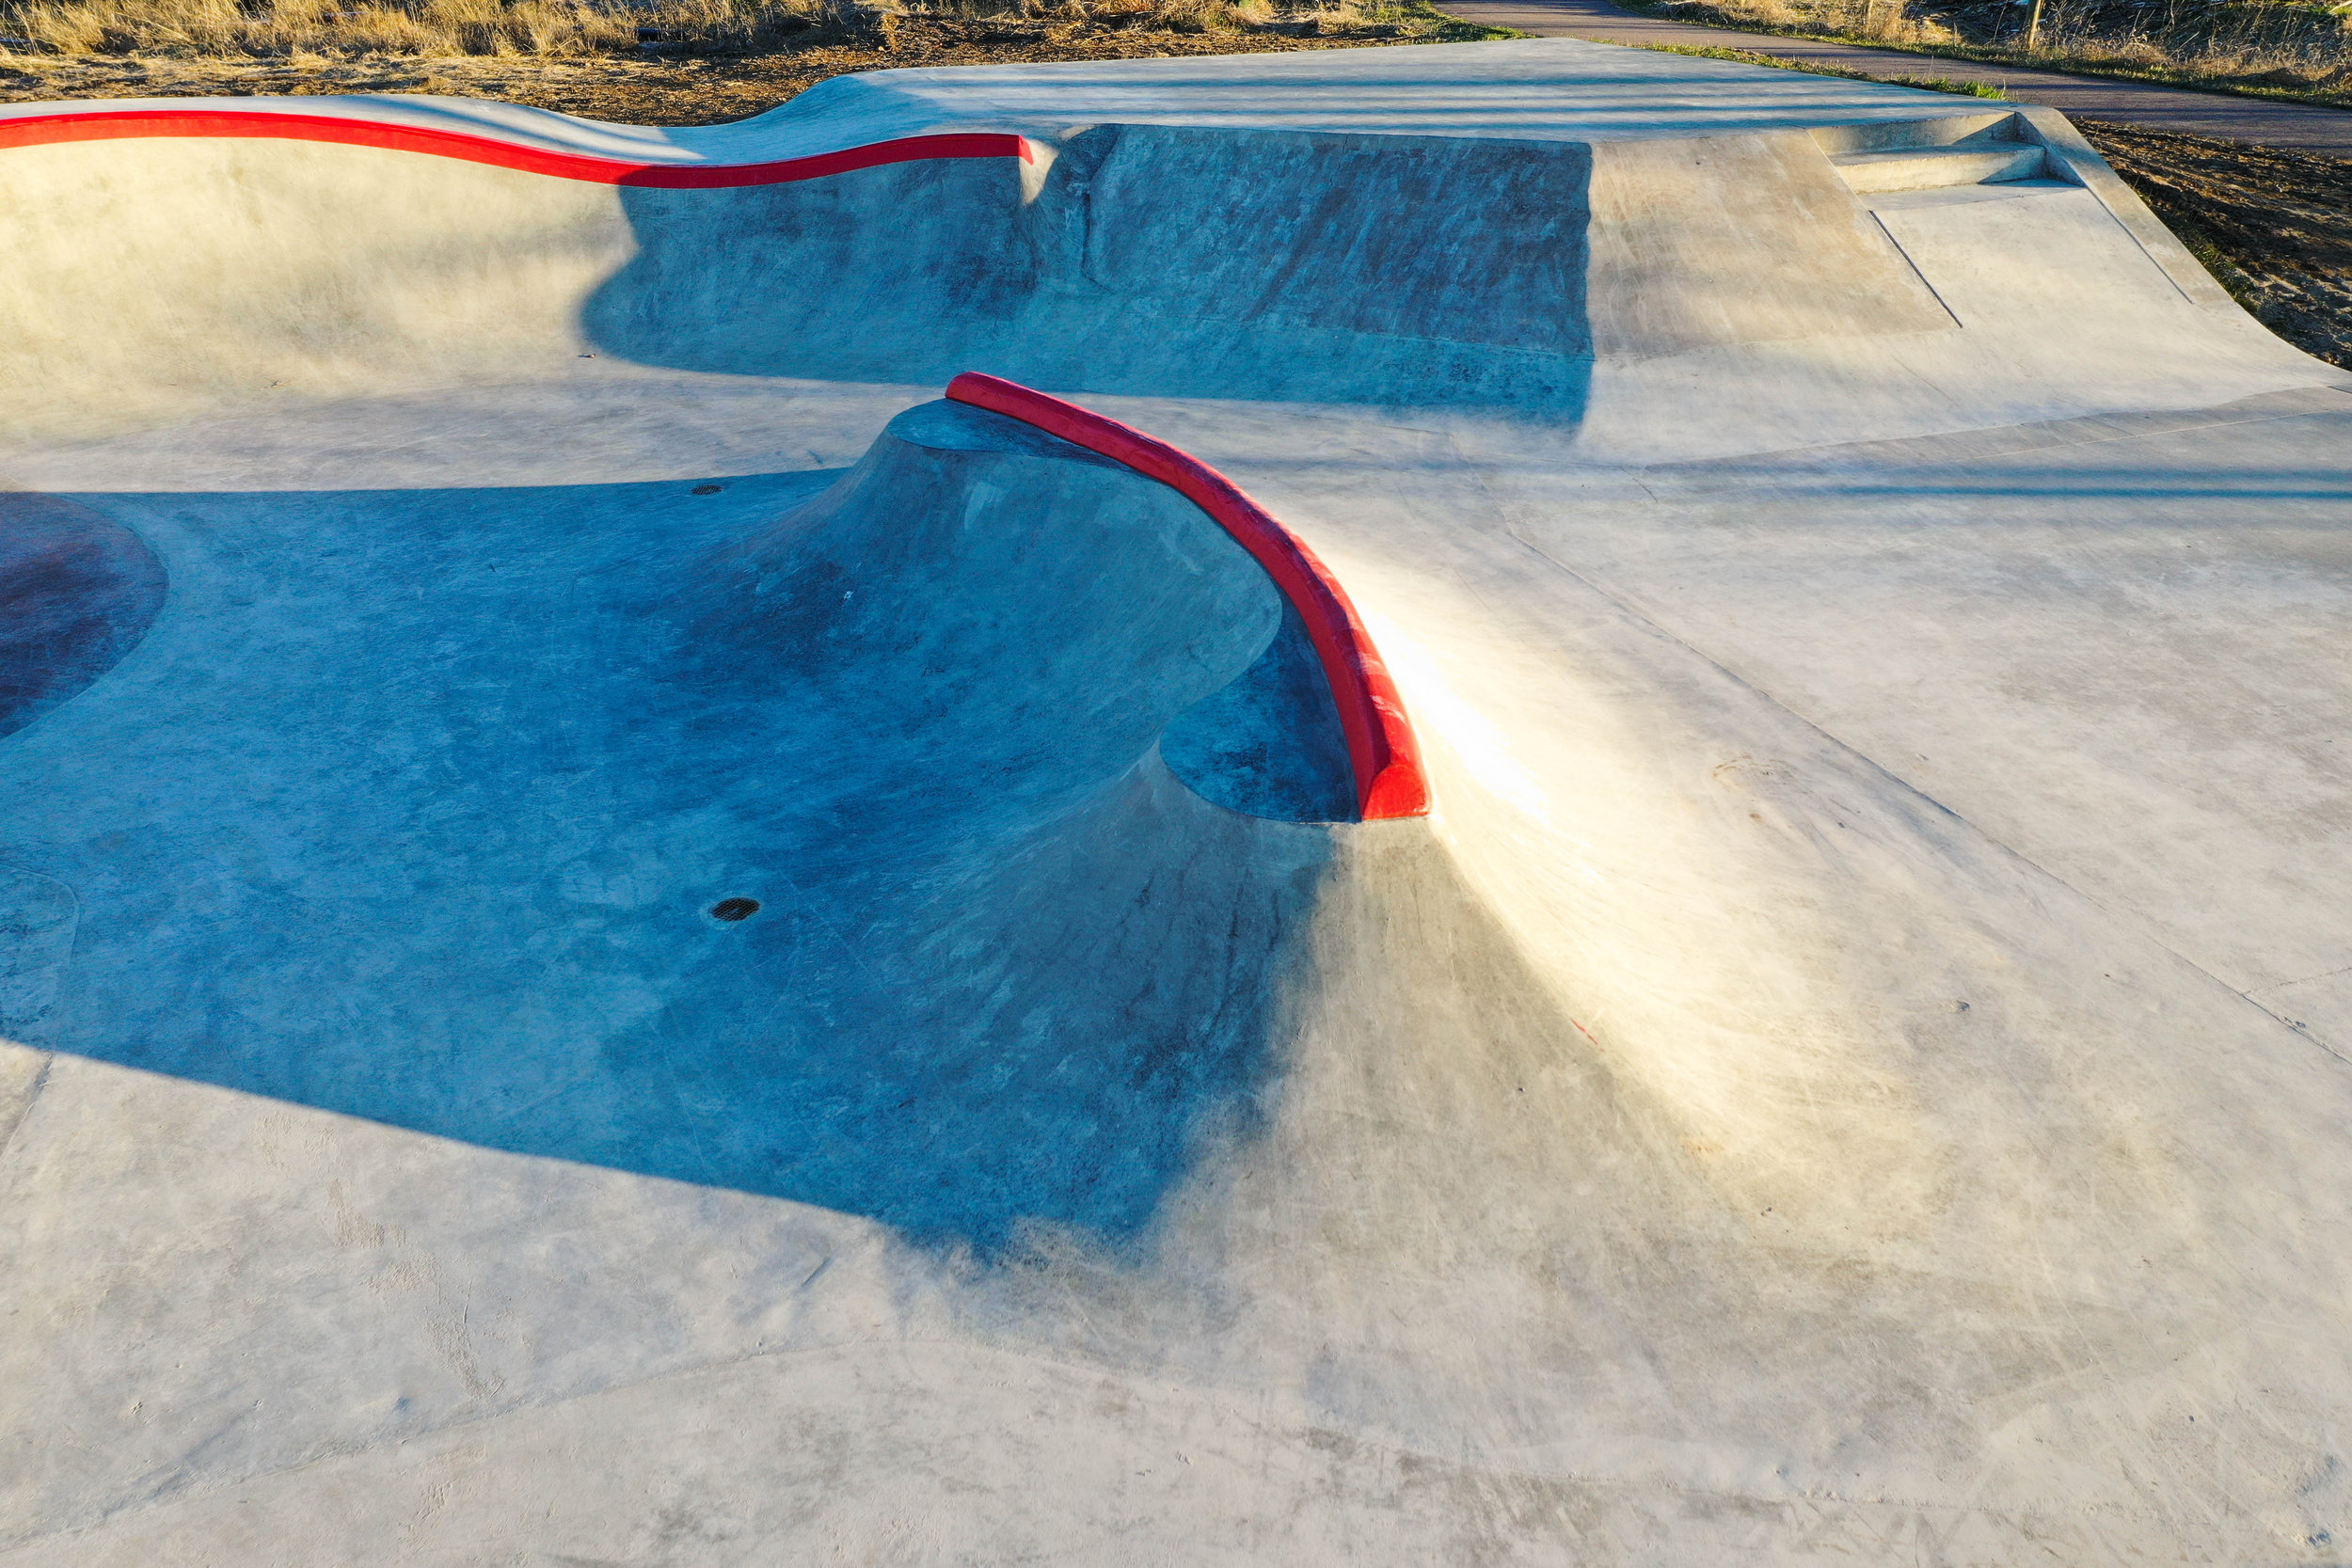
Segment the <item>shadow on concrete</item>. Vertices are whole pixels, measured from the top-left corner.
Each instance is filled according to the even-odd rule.
[[[1584,300],[1590,150],[1573,143],[1104,125],[1073,136],[1029,191],[1010,159],[905,164],[807,182],[729,191],[623,190],[638,252],[586,306],[585,329],[605,352],[668,367],[736,373],[927,384],[976,368],[1061,391],[1367,404],[1476,404],[1572,420],[1583,411],[1593,350]]]
[[[1144,1227],[1206,1140],[1247,1133],[1268,1076],[1284,987],[1331,850],[1330,829],[1222,811],[1175,782],[1154,749],[1169,721],[1254,668],[1279,627],[1280,600],[1239,546],[1171,491],[1091,461],[886,439],[850,474],[744,476],[702,498],[681,483],[499,491],[82,497],[156,544],[175,594],[135,659],[0,746],[24,799],[0,850],[26,886],[71,888],[80,926],[40,1044],[496,1148],[785,1197],[876,1217],[928,1243],[991,1253],[1040,1224],[1118,1243]]]

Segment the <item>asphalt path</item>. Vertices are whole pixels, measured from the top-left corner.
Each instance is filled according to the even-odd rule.
[[[2191,90],[2123,80],[2082,76],[1674,22],[1628,11],[1605,0],[1460,0],[1444,8],[1449,14],[1478,24],[1509,27],[1540,37],[1568,37],[1629,45],[1717,46],[1745,50],[1804,65],[1833,65],[1882,75],[1923,75],[2001,85],[2012,101],[2047,105],[2076,119],[2098,119],[2342,157],[2352,157],[2352,113],[2328,107]]]

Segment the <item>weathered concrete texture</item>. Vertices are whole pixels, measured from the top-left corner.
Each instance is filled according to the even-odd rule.
[[[12,1564],[911,1561],[1721,1563],[2338,1562],[2352,1528],[2352,775],[2337,736],[2352,698],[2352,392],[2230,308],[2058,126],[1900,91],[1551,44],[922,74],[847,82],[726,136],[782,155],[870,125],[1022,129],[1051,165],[905,166],[769,190],[627,193],[376,151],[230,140],[25,149],[1,154],[18,402],[1,463],[36,507],[126,546],[73,579],[101,657],[0,748],[0,1560]],[[1196,451],[1295,527],[1355,596],[1423,736],[1438,800],[1425,821],[1314,822],[1319,767],[1279,599],[1234,545],[1167,490],[936,394],[964,367],[1035,380]],[[1842,171],[1893,148],[1953,182],[1876,190]],[[119,332],[77,353],[35,312],[73,299]]]

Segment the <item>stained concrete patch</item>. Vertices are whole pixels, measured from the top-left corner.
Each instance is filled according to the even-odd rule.
[[[162,564],[135,531],[98,513],[55,497],[0,490],[0,736],[20,729],[100,677],[135,648],[162,607],[167,584]]]

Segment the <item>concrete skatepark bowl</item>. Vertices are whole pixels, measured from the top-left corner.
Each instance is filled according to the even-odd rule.
[[[0,1563],[2329,1563],[2352,1554],[2352,382],[2246,318],[2054,113],[1565,40],[843,77],[741,125],[662,132],[436,98],[116,102],[0,109]]]

